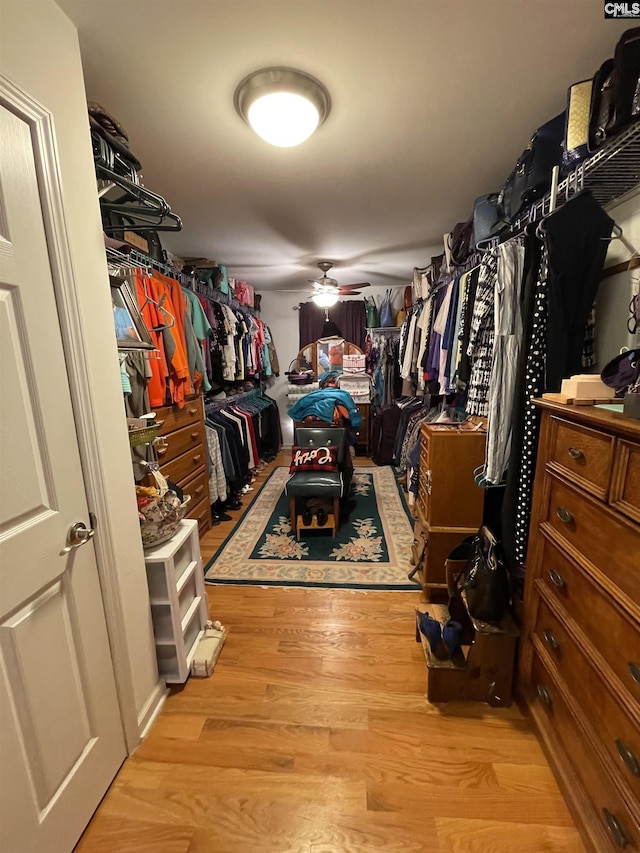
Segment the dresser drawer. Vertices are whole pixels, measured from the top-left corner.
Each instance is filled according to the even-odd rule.
[[[607,498],[612,467],[614,440],[612,436],[577,424],[564,421],[554,417],[551,422],[550,450],[548,464],[550,468],[572,480],[580,487],[605,500]]]
[[[630,617],[624,616],[619,608],[614,605],[609,595],[586,576],[583,570],[558,550],[552,543],[545,539],[542,548],[536,585],[560,603],[566,611],[579,625],[584,634],[589,637],[613,671],[635,699],[640,703],[640,626]]]
[[[161,462],[161,473],[167,478],[178,484],[192,477],[201,469],[205,466],[206,462],[205,452],[201,444],[195,449],[178,457],[170,462],[166,463]]]
[[[171,461],[192,448],[200,447],[202,449],[203,441],[202,426],[198,423],[194,423],[180,429],[165,435],[166,445],[166,449],[156,451],[162,465]]]
[[[186,517],[197,520],[199,531],[202,532],[210,528],[211,510],[208,496],[198,503],[192,506]]]
[[[610,502],[616,509],[636,521],[640,523],[640,447],[635,444],[622,440],[618,442],[610,498]]]
[[[209,496],[209,486],[206,468],[194,476],[189,478],[178,484],[183,490],[185,494],[189,494],[194,505]]]
[[[537,655],[532,663],[531,686],[534,697],[534,708],[540,709],[543,723],[552,734],[553,739],[570,761],[576,774],[580,780],[593,808],[593,819],[610,845],[604,849],[599,843],[593,847],[600,853],[623,849],[640,853],[640,832],[637,815],[632,814],[610,779],[606,771],[595,754],[586,735],[578,725],[572,713],[565,703],[556,685]]]
[[[599,674],[590,663],[561,623],[541,599],[539,606],[534,634],[539,644],[545,647],[589,723],[598,734],[602,743],[619,775],[634,793],[636,797],[640,797],[640,726],[630,716],[610,691],[605,673]]]
[[[195,399],[186,401],[184,407],[180,409],[175,406],[161,408],[156,410],[157,415],[157,419],[163,421],[163,425],[161,429],[162,434],[166,434],[193,423],[203,421],[203,401],[201,396]]]
[[[578,493],[574,489],[547,474],[549,490],[545,524],[552,528],[604,574],[609,578],[636,604],[640,601],[640,531],[638,527],[600,506],[594,501]]]

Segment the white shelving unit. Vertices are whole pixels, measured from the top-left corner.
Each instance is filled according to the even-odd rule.
[[[193,657],[208,618],[207,605],[199,540],[197,519],[184,519],[170,541],[144,552],[151,607],[159,672],[167,683],[184,683],[188,677]]]

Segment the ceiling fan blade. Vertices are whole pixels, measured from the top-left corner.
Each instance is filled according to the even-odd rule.
[[[360,291],[348,290],[344,291],[340,288],[339,295],[350,295],[348,296],[356,295],[360,295]]]
[[[371,286],[369,282],[362,282],[358,283],[344,285],[340,285],[340,289],[351,290]]]

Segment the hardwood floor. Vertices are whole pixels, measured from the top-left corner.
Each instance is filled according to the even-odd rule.
[[[227,640],[211,679],[192,679],[169,697],[148,738],[126,762],[77,847],[77,853],[353,853],[364,851],[426,851],[434,853],[583,853],[582,845],[538,743],[517,707],[496,710],[482,704],[458,703],[436,706],[426,702],[424,657],[415,641],[413,611],[419,592],[365,592],[220,586],[208,588],[210,614],[228,627]],[[234,522],[214,528],[203,542],[203,556],[213,553]]]

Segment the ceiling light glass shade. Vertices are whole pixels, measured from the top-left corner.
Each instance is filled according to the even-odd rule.
[[[272,67],[255,72],[245,78],[236,89],[234,101],[237,112],[266,142],[279,147],[292,147],[306,140],[326,118],[330,109],[330,100],[328,92],[320,82],[308,74],[289,68]]]
[[[317,306],[324,308],[328,308],[337,303],[339,297],[338,293],[323,292],[312,295],[312,299]]]

